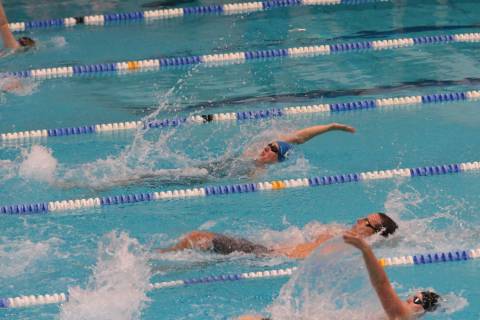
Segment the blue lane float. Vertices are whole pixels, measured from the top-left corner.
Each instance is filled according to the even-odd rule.
[[[193,278],[166,281],[150,283],[149,290],[154,290],[197,285],[206,285],[214,283],[227,283],[245,280],[249,280],[270,279],[282,277],[289,277],[299,269],[296,266],[288,268],[250,271],[241,273],[235,273],[216,275],[209,275]],[[379,261],[383,267],[398,267],[405,266],[420,267],[436,263],[457,263],[476,259],[480,258],[480,248],[475,249],[426,253],[415,255],[410,255],[380,258]],[[69,300],[69,292],[61,293],[34,295],[22,295],[15,297],[0,298],[0,308],[13,308],[30,307],[49,304],[58,304],[63,303]]]
[[[430,45],[448,45],[452,43],[480,42],[480,33],[440,35],[410,38],[403,38],[356,42],[350,43],[326,44],[304,47],[282,48],[238,52],[220,53],[197,56],[163,57],[159,58],[83,65],[61,66],[4,73],[5,76],[15,76],[47,79],[47,78],[70,77],[75,75],[94,74],[118,72],[123,73],[127,72],[154,71],[181,66],[186,67],[199,64],[206,65],[216,65],[237,64],[252,60],[264,60],[305,57],[343,53],[363,52],[370,50],[391,50],[408,47]]]
[[[466,91],[464,92],[454,92],[430,94],[426,95],[396,97],[390,98],[381,98],[374,100],[367,100],[317,105],[311,105],[269,109],[265,110],[243,111],[233,113],[219,113],[199,115],[159,120],[139,121],[124,122],[92,125],[64,128],[42,129],[18,132],[0,133],[0,141],[19,140],[25,140],[41,138],[62,137],[76,135],[96,134],[106,132],[158,128],[164,129],[177,127],[186,124],[202,124],[210,122],[227,121],[239,121],[262,120],[292,116],[296,116],[308,113],[333,113],[374,109],[415,104],[419,105],[424,104],[444,103],[462,101],[474,101],[480,99],[480,91]]]
[[[0,206],[0,215],[16,215],[39,214],[95,208],[161,200],[196,198],[259,192],[304,187],[315,187],[375,180],[402,178],[408,177],[412,178],[453,174],[457,174],[474,170],[480,170],[480,162],[471,162],[410,168],[355,173],[282,180],[277,180],[266,182],[212,186],[207,186],[198,188],[174,190],[146,193],[113,195],[100,197],[69,200],[54,201],[29,204],[21,204]]]
[[[152,21],[162,19],[180,18],[185,16],[222,15],[227,15],[242,14],[251,12],[268,10],[295,6],[358,5],[380,2],[391,2],[388,0],[266,0],[266,1],[218,4],[170,9],[139,11],[119,13],[108,13],[104,14],[40,20],[21,22],[14,22],[9,24],[9,28],[14,32],[20,32],[57,27],[74,27],[78,25],[88,25],[101,26],[119,22]]]

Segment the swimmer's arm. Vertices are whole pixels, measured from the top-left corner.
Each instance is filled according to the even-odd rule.
[[[355,128],[347,125],[336,123],[331,123],[326,125],[319,125],[306,128],[297,131],[291,135],[284,137],[283,136],[283,140],[289,143],[298,144],[302,144],[313,138],[318,135],[331,131],[344,131],[348,132],[353,133],[355,132]]]
[[[303,243],[297,245],[293,247],[290,246],[286,247],[279,247],[274,249],[274,252],[278,254],[283,255],[289,258],[296,259],[303,259],[307,257],[319,246],[333,237],[333,235],[329,234],[320,234],[315,240],[315,241]]]
[[[390,319],[408,319],[411,314],[393,288],[384,269],[380,264],[369,245],[357,235],[351,231],[347,231],[344,235],[345,242],[357,247],[362,253],[363,257],[369,276],[371,283],[375,290],[384,310],[389,318]]]
[[[4,11],[3,4],[0,0],[0,32],[3,42],[4,46],[7,48],[16,49],[20,47],[20,46],[17,40],[16,40],[8,26],[8,21]]]

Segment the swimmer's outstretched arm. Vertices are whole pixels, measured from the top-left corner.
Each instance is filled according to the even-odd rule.
[[[333,237],[334,235],[329,233],[325,233],[317,236],[314,241],[302,243],[294,246],[280,246],[273,249],[273,253],[278,255],[282,255],[294,259],[304,259],[310,255],[312,251],[314,251],[317,247],[321,245]]]
[[[390,319],[398,320],[403,319],[409,319],[412,315],[411,313],[404,303],[398,296],[391,284],[386,273],[373,252],[370,246],[357,234],[351,231],[345,232],[343,237],[345,242],[359,249],[362,253],[365,264],[368,271],[371,283],[375,290],[384,310],[389,318]]]
[[[343,131],[353,133],[357,130],[350,126],[343,124],[335,123],[331,123],[326,125],[319,125],[306,128],[299,130],[292,134],[285,137],[282,137],[284,141],[291,143],[298,144],[302,144],[316,136],[330,131]]]
[[[8,21],[4,11],[3,4],[0,0],[0,32],[4,46],[7,48],[13,49],[17,49],[21,46],[20,45],[13,35],[11,31],[8,26]]]

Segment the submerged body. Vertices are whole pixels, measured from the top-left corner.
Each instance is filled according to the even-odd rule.
[[[318,125],[299,130],[289,135],[280,137],[276,140],[269,143],[261,150],[249,150],[233,156],[224,157],[211,161],[196,161],[189,167],[183,168],[161,169],[156,170],[152,169],[132,168],[123,166],[119,168],[108,168],[108,179],[99,179],[100,176],[106,176],[105,172],[98,171],[99,172],[90,172],[90,177],[95,177],[95,181],[77,181],[82,179],[86,180],[85,171],[92,171],[91,168],[81,167],[77,170],[70,170],[76,174],[65,175],[54,182],[57,187],[68,189],[78,187],[98,190],[102,190],[114,187],[138,184],[163,184],[188,185],[226,178],[249,179],[264,174],[269,165],[284,161],[288,158],[288,154],[295,144],[301,144],[320,134],[336,130],[354,133],[355,128],[342,124],[333,123],[325,125]]]
[[[304,259],[319,246],[335,236],[344,232],[332,228],[316,236],[313,241],[293,245],[285,243],[269,247],[258,244],[248,240],[206,231],[193,231],[184,236],[177,244],[169,248],[163,249],[158,249],[160,253],[192,249],[204,251],[210,251],[219,254],[227,255],[234,252],[239,252],[253,254],[260,256],[268,255],[273,256],[283,256],[295,259]],[[350,229],[366,237],[370,236],[385,229],[382,234],[386,232],[385,237],[394,232],[397,227],[394,221],[383,213],[372,213],[366,217],[358,220],[354,226]]]

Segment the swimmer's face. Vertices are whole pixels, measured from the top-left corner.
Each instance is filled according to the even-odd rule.
[[[376,230],[380,229],[381,225],[379,224],[380,218],[381,217],[377,214],[371,214],[364,218],[358,219],[356,223],[351,229],[353,231],[363,237],[368,237],[376,233],[375,229]]]
[[[278,161],[278,145],[276,142],[272,142],[265,146],[260,153],[257,159],[260,162],[266,164],[274,163]]]
[[[18,39],[18,43],[19,43],[21,47],[26,48],[30,48],[35,46],[35,41],[32,39],[28,37],[22,37]]]
[[[415,295],[411,296],[408,297],[406,301],[408,306],[412,311],[412,313],[416,314],[425,312],[424,308],[423,307],[423,295],[421,292],[417,292]]]

